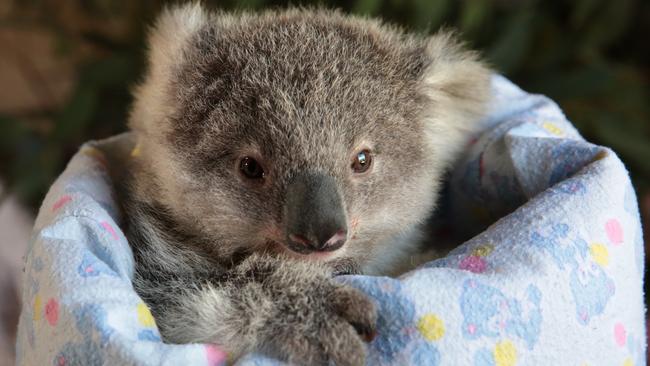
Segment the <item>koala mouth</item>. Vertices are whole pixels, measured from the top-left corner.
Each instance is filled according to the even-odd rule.
[[[301,254],[294,251],[276,240],[268,239],[267,242],[267,248],[272,248],[271,250],[277,253],[281,253],[295,259],[304,260],[322,261],[332,269],[332,275],[334,276],[362,274],[360,262],[350,257],[337,256],[334,252],[311,252],[307,254]]]
[[[318,245],[314,245],[312,241],[300,235],[291,234],[288,236],[287,247],[292,250],[300,254],[309,254],[316,251],[323,252],[332,252],[338,250],[344,245],[347,236],[347,232],[343,230],[338,230],[335,234],[322,244]]]
[[[300,246],[291,246],[287,244],[281,243],[275,240],[269,239],[267,241],[267,247],[271,247],[274,252],[281,253],[295,259],[303,260],[307,260],[324,261],[333,259],[337,257],[337,251],[316,251]]]

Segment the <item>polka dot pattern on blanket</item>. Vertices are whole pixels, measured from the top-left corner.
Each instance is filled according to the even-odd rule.
[[[474,137],[452,171],[442,213],[449,232],[459,234],[463,243],[448,255],[398,277],[342,276],[336,279],[365,292],[379,309],[377,336],[368,346],[368,365],[463,365],[486,366],[544,365],[644,365],[646,351],[643,294],[643,243],[635,194],[624,166],[611,150],[585,142],[554,103],[543,96],[527,94],[502,77],[493,76],[493,101],[481,132]],[[25,262],[22,311],[17,342],[17,365],[226,365],[278,365],[283,363],[258,354],[248,354],[234,361],[215,344],[165,345],[149,308],[132,289],[133,255],[120,226],[122,219],[112,180],[125,159],[137,158],[139,151],[130,134],[84,145],[51,188],[40,211]]]

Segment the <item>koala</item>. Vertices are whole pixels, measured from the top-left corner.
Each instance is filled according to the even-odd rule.
[[[488,101],[490,72],[475,53],[464,49],[449,31],[430,36],[412,35],[376,20],[358,18],[326,9],[292,9],[233,14],[209,12],[196,3],[164,10],[149,34],[148,71],[134,91],[134,103],[129,123],[140,152],[128,165],[130,175],[126,203],[127,235],[135,256],[134,288],[151,310],[165,342],[173,343],[217,343],[232,360],[247,352],[258,352],[295,364],[363,365],[367,343],[373,339],[377,315],[373,302],[361,292],[332,278],[339,274],[390,275],[411,262],[423,248],[428,220],[433,212],[443,176],[475,129]]]

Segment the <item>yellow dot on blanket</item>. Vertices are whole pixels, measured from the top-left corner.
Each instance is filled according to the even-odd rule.
[[[130,152],[131,157],[136,157],[140,155],[140,143],[136,144],[132,151],[131,150],[131,154]]]
[[[512,366],[516,365],[516,358],[517,360],[516,350],[515,346],[509,341],[508,340],[501,342],[497,343],[494,350],[494,360],[496,366]]]
[[[557,136],[561,136],[565,134],[564,133],[558,126],[553,123],[549,122],[544,122],[542,125],[543,128],[550,133]]]
[[[138,321],[142,326],[151,327],[155,326],[155,321],[148,307],[143,303],[141,303],[137,305],[137,313]]]
[[[81,150],[82,154],[87,155],[92,157],[96,157],[100,156],[103,157],[103,154],[97,149],[91,146],[83,146]]]
[[[623,363],[623,366],[634,366],[634,364],[631,358],[627,358]]]
[[[37,294],[34,299],[33,310],[33,319],[34,321],[38,321],[40,320],[42,315],[41,312],[42,305],[40,296]]]
[[[594,158],[594,161],[601,160],[605,158],[609,155],[607,151],[599,151]]]
[[[94,159],[98,162],[105,168],[108,166],[108,162],[106,158],[102,152],[98,149],[94,147],[90,146],[85,146],[81,148],[81,153]]]
[[[472,254],[476,256],[483,257],[487,256],[492,252],[494,248],[492,245],[488,244],[484,244],[477,247],[472,251]]]
[[[592,258],[595,262],[601,266],[606,266],[609,261],[609,254],[606,246],[599,243],[595,243],[590,246],[590,253]]]
[[[425,339],[430,341],[434,341],[438,340],[444,336],[445,330],[443,321],[433,314],[427,314],[420,318],[417,324],[418,329]]]

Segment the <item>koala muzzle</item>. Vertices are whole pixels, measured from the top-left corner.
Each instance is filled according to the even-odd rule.
[[[333,177],[322,174],[300,174],[295,177],[287,187],[284,211],[286,243],[290,250],[303,254],[308,254],[312,252],[324,252],[337,250],[343,246],[347,239],[347,220],[343,200],[337,184]]]

